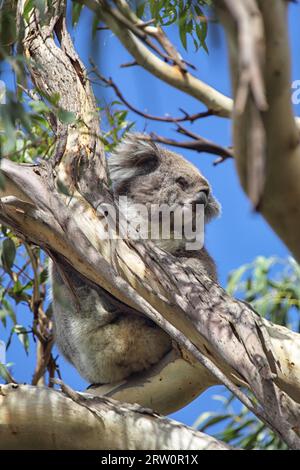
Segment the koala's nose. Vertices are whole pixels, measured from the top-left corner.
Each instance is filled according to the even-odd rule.
[[[198,192],[194,200],[195,203],[198,204],[203,204],[206,208],[207,202],[208,204],[208,199],[209,191],[210,190],[206,189]]]

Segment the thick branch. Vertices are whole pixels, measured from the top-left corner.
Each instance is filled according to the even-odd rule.
[[[94,398],[87,395],[83,396],[68,390],[67,396],[52,389],[22,385],[0,385],[0,449],[34,449],[61,450],[65,449],[80,450],[100,449],[123,450],[197,450],[223,450],[230,449],[227,445],[211,437],[171,420],[160,417],[150,410],[134,405],[121,404],[111,399],[105,398]]]

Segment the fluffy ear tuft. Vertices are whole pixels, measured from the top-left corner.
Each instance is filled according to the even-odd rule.
[[[152,142],[143,140],[144,134],[136,133],[128,133],[124,139],[116,148],[109,158],[108,161],[109,173],[113,184],[119,184],[133,177],[147,174],[152,172],[159,166],[160,160],[160,155],[159,148]]]

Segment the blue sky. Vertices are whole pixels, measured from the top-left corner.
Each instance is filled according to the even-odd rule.
[[[253,261],[258,255],[286,257],[290,253],[261,217],[253,212],[248,200],[240,188],[233,161],[227,161],[217,166],[213,166],[214,156],[184,151],[180,152],[201,170],[211,183],[215,194],[222,206],[222,216],[208,227],[206,237],[206,245],[217,263],[220,282],[224,287],[228,274],[234,269],[245,263]],[[160,115],[169,114],[178,115],[180,107],[191,113],[206,109],[200,103],[184,94],[162,83],[139,67],[119,68],[119,64],[131,61],[130,56],[110,31],[97,32],[97,45],[91,46],[91,15],[87,10],[83,15],[73,37],[77,51],[87,66],[91,55],[105,76],[112,76],[129,102],[141,109],[153,114]],[[201,49],[195,54],[191,43],[187,54],[179,45],[175,28],[166,29],[170,37],[178,46],[185,58],[196,65],[199,78],[230,96],[230,83],[225,39],[219,27],[211,24],[208,42],[209,56]],[[231,129],[229,120],[211,117],[194,123],[191,128],[202,136],[224,145],[231,144]],[[212,398],[214,394],[222,393],[222,388],[215,387],[205,393],[191,404],[172,416],[178,420],[191,425],[200,413],[217,409],[221,405]],[[292,48],[292,80],[300,79],[299,34],[300,4],[289,4],[289,19]],[[33,359],[27,357],[16,339],[9,350],[7,360],[14,363],[13,373],[21,381],[29,381],[32,370]],[[168,137],[177,138],[172,125],[156,123],[151,121],[147,122],[133,113],[129,113],[129,119],[136,122],[135,128],[140,131],[154,131]],[[71,366],[61,359],[61,369],[64,381],[77,389],[85,388],[85,383]],[[111,100],[114,96],[111,90],[96,86],[95,93],[100,102]],[[11,87],[12,82],[11,77],[7,72],[1,76]],[[21,321],[25,326],[29,312],[19,312],[23,316],[28,315]],[[0,325],[0,339],[6,336]],[[294,111],[299,114],[299,108]]]

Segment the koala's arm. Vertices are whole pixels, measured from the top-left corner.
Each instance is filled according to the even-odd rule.
[[[71,268],[64,269],[67,275],[65,281],[52,261],[49,268],[52,294],[54,329],[55,339],[58,347],[63,354],[76,368],[83,377],[90,383],[110,383],[122,380],[133,373],[146,369],[160,360],[171,348],[171,340],[162,330],[144,316],[128,312],[115,304],[108,293],[99,289],[95,290],[88,284]]]

